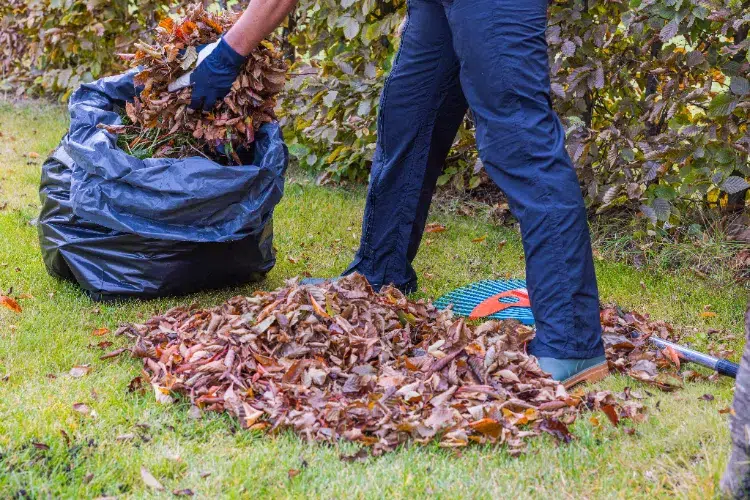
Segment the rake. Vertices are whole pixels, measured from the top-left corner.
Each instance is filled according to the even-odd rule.
[[[498,320],[515,319],[526,325],[533,325],[534,321],[525,280],[485,280],[473,283],[452,291],[438,298],[433,304],[439,309],[445,309],[451,306],[454,314],[472,319],[493,319]],[[648,340],[656,347],[661,350],[668,348],[673,349],[681,360],[701,365],[731,378],[736,378],[739,365],[728,360],[711,356],[651,335]],[[638,331],[634,335],[642,335]]]

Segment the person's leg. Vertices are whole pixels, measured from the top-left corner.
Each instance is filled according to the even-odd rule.
[[[442,4],[439,0],[408,0],[408,17],[401,38],[400,49],[382,93],[378,121],[378,140],[371,173],[359,251],[346,273],[361,272],[377,290],[385,284],[393,284],[407,292],[415,291],[417,279],[411,263],[417,252],[424,228],[433,192],[447,155],[467,108],[458,77],[459,65],[453,49],[453,42]]]
[[[529,349],[535,356],[563,359],[595,358],[603,355],[597,286],[584,204],[576,173],[564,146],[564,130],[551,106],[549,74],[545,34],[547,0],[443,0],[453,36],[455,49],[461,65],[461,84],[475,118],[479,153],[488,174],[506,193],[512,213],[520,222],[527,267],[527,284],[538,333]]]

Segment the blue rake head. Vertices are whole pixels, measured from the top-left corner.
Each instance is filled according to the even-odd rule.
[[[534,325],[534,319],[530,307],[525,280],[484,280],[467,285],[450,292],[437,299],[433,304],[439,309],[444,309],[453,304],[452,310],[455,314],[473,319],[515,319],[526,325]]]

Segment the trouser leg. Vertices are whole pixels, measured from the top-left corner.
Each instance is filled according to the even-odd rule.
[[[463,90],[475,118],[479,153],[488,174],[503,190],[508,198],[511,211],[520,223],[527,268],[527,282],[538,334],[531,346],[532,353],[540,357],[569,358],[588,358],[603,355],[597,286],[585,209],[576,173],[564,146],[564,130],[551,105],[549,90],[549,74],[545,36],[547,0],[444,0],[446,13],[453,36],[455,51],[461,64],[460,77]]]
[[[466,102],[458,79],[459,65],[454,52],[451,34],[440,0],[409,0],[407,23],[402,34],[401,45],[392,70],[382,93],[378,121],[378,138],[367,196],[360,247],[353,263],[346,272],[359,271],[377,288],[386,284],[393,284],[409,292],[416,290],[417,279],[411,263],[417,253],[437,179],[466,110]]]

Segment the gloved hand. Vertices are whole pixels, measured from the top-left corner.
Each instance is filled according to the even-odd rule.
[[[218,44],[210,54],[198,64],[197,68],[190,74],[190,83],[193,87],[190,108],[197,110],[209,110],[213,108],[217,101],[222,100],[230,91],[233,83],[237,77],[247,58],[236,52],[222,37]]]

